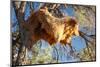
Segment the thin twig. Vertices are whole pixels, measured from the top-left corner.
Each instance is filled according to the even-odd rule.
[[[53,47],[56,51],[57,55],[57,64],[59,59],[59,54],[57,49],[54,45]]]

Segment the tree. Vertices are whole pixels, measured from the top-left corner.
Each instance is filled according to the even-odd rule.
[[[38,7],[37,11],[36,8],[34,4],[37,4],[34,2],[30,2],[16,1],[12,1],[12,6],[13,6],[16,17],[18,23],[19,29],[16,33],[12,33],[14,39],[14,34],[15,34],[16,38],[14,41],[12,38],[12,42],[14,45],[12,50],[14,50],[13,53],[13,65],[18,65],[31,64],[54,63],[59,63],[61,58],[64,58],[61,56],[78,59],[75,61],[84,61],[85,58],[85,61],[95,60],[95,23],[95,7],[93,6],[81,6],[64,4],[60,4],[42,3],[38,3]],[[85,40],[86,46],[81,52],[79,52],[75,51],[74,47],[71,45],[72,37],[75,36],[75,35],[80,37]],[[64,9],[70,9],[68,8],[72,8],[74,12],[74,16],[73,17],[64,15]],[[41,47],[43,44],[41,40],[41,39],[46,40],[43,42],[45,42],[48,47],[49,48],[45,48],[44,51]],[[29,11],[29,16],[26,20],[26,15],[28,12]],[[43,50],[45,55],[40,55],[43,53],[39,52]],[[52,56],[51,50],[53,50],[54,56]],[[60,45],[55,44],[60,41]],[[18,24],[13,24],[13,27],[17,25]],[[69,50],[67,45],[71,46],[70,47]],[[80,27],[80,28],[78,27],[79,25]],[[89,32],[86,31],[88,30]],[[28,8],[28,11],[27,10]],[[86,24],[88,25],[85,25]],[[89,33],[90,32],[92,33]],[[53,48],[55,49],[52,49]],[[84,53],[85,52],[87,53]],[[81,60],[78,60],[79,59]]]

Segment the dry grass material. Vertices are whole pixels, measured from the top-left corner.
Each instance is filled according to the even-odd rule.
[[[29,33],[29,40],[30,40],[28,44],[29,45],[30,43],[30,47],[32,47],[32,43],[34,43],[41,39],[43,39],[49,43],[51,45],[55,43],[59,42],[63,44],[69,44],[71,43],[71,39],[73,35],[79,36],[78,27],[78,21],[77,23],[76,19],[73,18],[68,16],[62,18],[58,18],[54,16],[49,12],[47,8],[43,8],[38,11],[34,13],[34,12],[32,13],[28,20],[28,22],[26,26],[27,29],[28,27]]]

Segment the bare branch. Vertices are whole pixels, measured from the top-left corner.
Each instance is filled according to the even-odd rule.
[[[84,38],[84,39],[86,43],[86,47],[88,51],[90,57],[92,60],[92,56],[89,48],[88,42],[92,44],[94,44],[86,38],[84,33],[80,31],[81,32],[79,32],[81,37]]]
[[[59,58],[59,54],[57,49],[54,45],[53,47],[56,51],[57,55],[57,59],[56,59],[58,63]]]
[[[17,11],[19,9],[20,5],[21,2],[19,1],[13,1],[13,3],[12,1],[13,5]]]
[[[33,2],[28,2],[30,9],[30,14],[34,11]]]
[[[90,36],[81,31],[79,31],[81,37],[82,37],[87,41],[92,44],[93,44],[93,42],[87,39],[85,36],[91,37],[92,38],[90,34]]]
[[[23,13],[24,13],[26,6],[26,2],[24,1],[22,1],[20,5],[20,6],[19,10]]]

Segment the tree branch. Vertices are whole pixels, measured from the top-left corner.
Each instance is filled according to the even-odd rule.
[[[86,38],[84,33],[80,31],[81,32],[79,32],[81,37],[84,38],[85,42],[86,42],[86,46],[90,57],[92,60],[92,56],[89,48],[88,42],[92,44],[94,44]]]
[[[21,1],[23,2],[20,3],[20,7],[18,4],[15,4],[18,2],[14,1],[13,0],[12,4],[15,10],[16,17],[18,21],[19,27],[19,31],[21,35],[21,44],[19,48],[17,59],[15,65],[23,64],[21,63],[23,62],[19,60],[22,59],[22,55],[24,59],[25,57],[25,52],[24,52],[26,48],[25,47],[25,43],[27,42],[24,42],[25,38],[25,31],[22,26],[22,23],[26,22],[24,20],[24,13],[26,5],[26,2]],[[24,53],[24,54],[23,55],[23,53]]]
[[[54,45],[53,47],[56,51],[57,55],[57,60],[56,58],[57,62],[58,63],[59,58],[59,54],[57,49]]]

